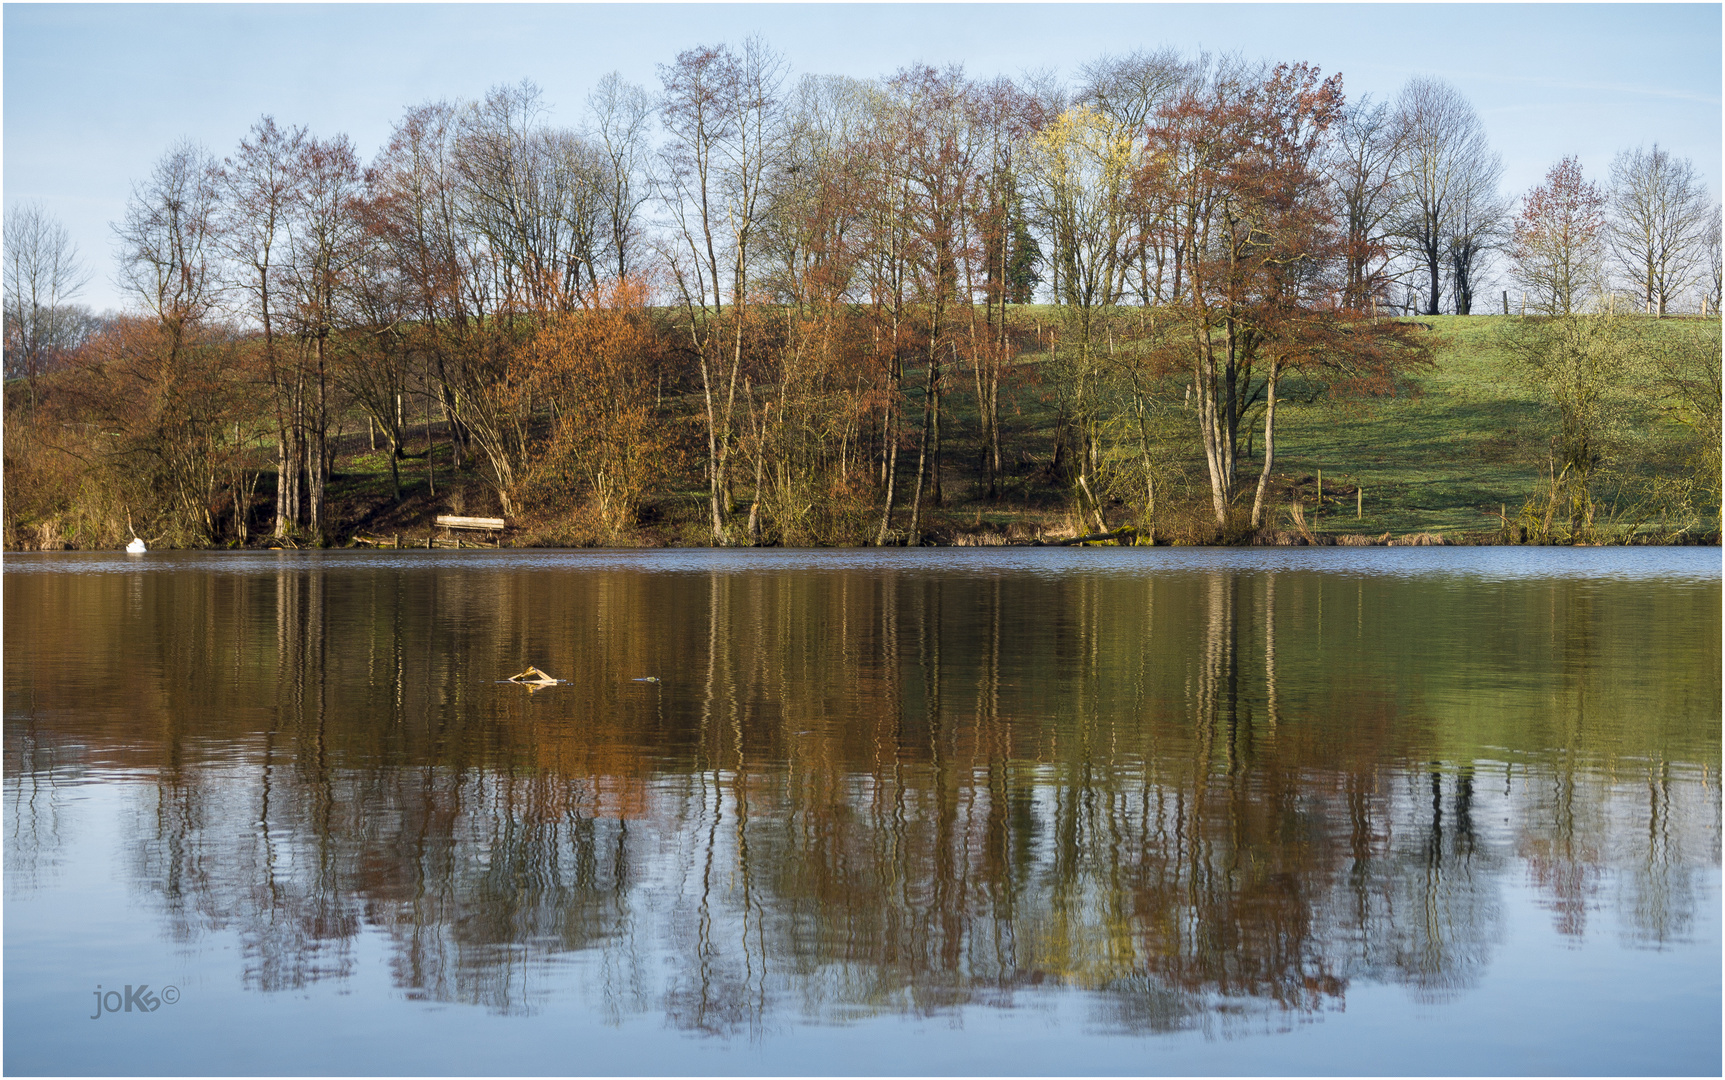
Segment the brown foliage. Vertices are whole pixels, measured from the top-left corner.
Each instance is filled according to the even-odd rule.
[[[173,331],[154,319],[120,318],[93,339],[64,374],[46,386],[37,414],[27,419],[14,412],[7,435],[7,543],[9,547],[112,547],[137,534],[153,544],[199,546],[245,537],[260,464],[250,443],[257,420],[250,406],[251,382],[245,351],[223,333]]]
[[[605,538],[614,541],[632,527],[643,498],[670,470],[671,432],[653,416],[654,388],[650,378],[661,343],[648,317],[644,282],[627,280],[600,288],[574,310],[548,315],[523,350],[528,366],[520,384],[523,392],[542,397],[554,416],[546,438],[531,458],[529,483],[542,507],[565,514],[584,502]]]

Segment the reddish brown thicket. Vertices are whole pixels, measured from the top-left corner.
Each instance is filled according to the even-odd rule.
[[[654,415],[653,355],[663,346],[646,306],[646,285],[638,279],[626,279],[593,291],[576,309],[549,315],[526,347],[527,369],[523,387],[542,399],[551,412],[548,434],[533,450],[525,480],[545,506],[567,511],[569,501],[584,502],[606,541],[616,541],[633,525],[641,500],[673,470],[671,432]]]

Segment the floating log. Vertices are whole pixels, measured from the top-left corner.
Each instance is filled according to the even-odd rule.
[[[525,671],[509,677],[505,681],[539,686],[554,685],[561,681],[551,676],[534,666],[529,666]]]

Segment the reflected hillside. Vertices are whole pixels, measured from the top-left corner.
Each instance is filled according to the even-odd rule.
[[[584,984],[614,1017],[657,1012],[688,1031],[757,1032],[779,1024],[1026,1002],[1056,987],[1087,990],[1095,1024],[1139,1032],[1338,1008],[1358,983],[1394,983],[1432,1001],[1465,992],[1491,963],[1503,932],[1505,893],[1531,883],[1564,934],[1616,933],[1654,949],[1685,938],[1719,850],[1719,585],[1549,580],[1514,582],[1251,573],[942,576],[894,569],[799,573],[510,572],[505,564],[369,570],[303,560],[267,573],[7,574],[6,628],[7,889],[28,890],[78,837],[68,794],[91,779],[125,780],[127,879],[180,939],[237,934],[247,986],[272,992],[351,975],[362,935],[387,939],[393,980],[406,995],[522,1013],[542,1008],[547,965],[584,964]],[[531,663],[569,682],[537,693],[497,681]]]

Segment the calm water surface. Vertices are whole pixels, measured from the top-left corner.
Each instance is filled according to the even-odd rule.
[[[187,554],[7,556],[4,563],[4,1067],[11,1073],[1160,1073],[1720,1073],[1720,556],[1718,550],[1125,550],[1072,551]],[[538,692],[499,681],[531,663],[567,682]]]

